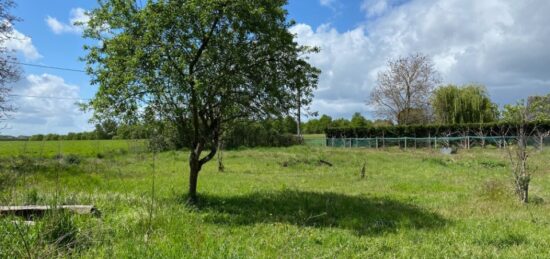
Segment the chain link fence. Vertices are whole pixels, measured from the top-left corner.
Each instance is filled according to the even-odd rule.
[[[321,146],[345,148],[371,148],[375,149],[380,148],[397,147],[405,149],[428,148],[457,147],[467,149],[477,147],[485,147],[501,148],[507,145],[515,143],[517,137],[511,136],[490,137],[470,136],[463,136],[461,137],[439,137],[417,138],[412,137],[390,138],[322,138],[308,139],[305,141],[306,145],[315,146]],[[550,137],[536,136],[528,137],[528,145],[539,148],[546,146],[550,146]]]

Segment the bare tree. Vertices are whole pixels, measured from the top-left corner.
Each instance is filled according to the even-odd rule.
[[[11,50],[6,47],[6,42],[13,38],[13,29],[12,24],[19,19],[11,14],[7,11],[15,6],[14,2],[11,0],[0,0],[0,74],[0,122],[6,119],[10,112],[14,111],[14,107],[9,102],[9,95],[11,90],[10,83],[17,81],[19,78],[20,72],[15,62],[16,60]]]
[[[519,199],[524,203],[528,203],[529,191],[529,187],[532,172],[528,165],[528,160],[529,154],[527,146],[528,139],[533,136],[537,130],[536,124],[534,127],[528,127],[529,117],[529,109],[527,105],[522,104],[518,104],[515,109],[516,115],[518,119],[515,124],[515,128],[507,129],[513,131],[516,136],[514,140],[516,146],[508,146],[507,140],[503,138],[503,142],[506,148],[514,181],[514,187]],[[509,134],[507,133],[502,135],[505,136]]]
[[[395,60],[389,60],[387,70],[383,71],[378,74],[378,79],[377,86],[372,92],[370,98],[369,103],[376,106],[378,115],[391,119],[399,124],[408,124],[423,123],[429,116],[429,98],[430,94],[436,85],[440,83],[440,77],[429,57],[422,54],[416,54],[405,57],[401,57]]]

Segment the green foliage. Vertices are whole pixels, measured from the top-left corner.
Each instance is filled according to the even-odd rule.
[[[44,139],[44,135],[42,134],[36,134],[38,135],[34,135],[30,137],[30,140],[33,141],[43,141]]]
[[[112,139],[117,133],[117,129],[118,127],[117,123],[113,120],[108,119],[106,120],[105,120],[100,123],[96,124],[95,129],[96,127],[95,132],[97,135],[97,139],[101,139],[106,140]]]
[[[187,132],[185,127],[191,128],[192,133],[198,132],[200,136],[192,136],[195,142],[209,142],[202,144],[216,145],[212,137],[220,134],[217,124],[231,121],[235,118],[262,115],[266,113],[279,115],[295,106],[287,101],[292,99],[292,87],[308,76],[316,77],[317,71],[297,56],[311,49],[301,47],[294,43],[292,35],[287,30],[291,24],[286,21],[286,12],[283,8],[284,1],[241,1],[190,1],[149,2],[143,6],[115,1],[105,1],[101,8],[92,11],[89,27],[85,34],[89,38],[102,40],[103,46],[87,46],[88,53],[87,58],[94,84],[100,85],[96,99],[91,103],[98,118],[118,117],[122,121],[138,121],[143,118],[164,118],[177,129],[178,138],[184,138]],[[310,95],[312,85],[301,85],[301,91]]]
[[[81,158],[77,155],[73,154],[69,154],[64,156],[63,157],[63,161],[65,164],[72,165],[76,165],[80,164],[81,160]]]
[[[352,115],[351,121],[344,118],[341,118],[334,120],[329,116],[324,114],[318,119],[311,119],[306,122],[303,127],[305,133],[310,134],[317,134],[324,133],[327,128],[336,128],[355,127],[353,128],[362,127],[368,127],[373,125],[373,122],[367,119],[359,113],[357,112]]]
[[[323,133],[326,128],[330,127],[330,126],[332,122],[332,118],[329,116],[324,114],[318,119],[311,119],[307,121],[304,125],[303,129],[305,133],[310,134],[316,134]]]
[[[233,149],[243,147],[285,147],[300,144],[300,139],[293,134],[296,132],[296,123],[290,116],[285,118],[273,119],[268,119],[260,121],[242,121],[236,124],[228,131],[224,137],[224,146],[229,149]]]
[[[504,106],[503,115],[502,121],[514,123],[521,122],[523,117],[525,117],[521,114],[525,111],[526,118],[525,119],[529,122],[533,122],[550,121],[550,93],[546,96],[533,96],[528,98],[526,103],[523,99],[513,106],[509,104]]]
[[[527,105],[529,114],[528,115],[530,121],[546,121],[550,120],[550,94],[549,94],[545,96],[532,96],[528,98],[528,100]]]
[[[230,130],[239,119],[279,117],[307,105],[311,101],[320,71],[307,62],[307,54],[318,51],[314,48],[299,45],[289,29],[294,23],[287,21],[286,0],[265,1],[261,0],[148,1],[143,4],[133,1],[104,0],[100,6],[90,12],[90,20],[83,36],[96,41],[102,41],[101,45],[93,44],[86,46],[88,71],[92,78],[92,84],[99,86],[96,96],[89,104],[97,119],[115,119],[124,123],[153,122],[170,123],[169,128],[175,129],[176,139],[190,138],[190,175],[192,179],[189,190],[191,203],[196,201],[196,189],[199,172],[216,154],[219,141],[225,130]]]
[[[367,127],[372,125],[372,122],[371,122],[361,115],[361,113],[357,112],[353,114],[351,121],[350,126],[356,128]]]
[[[495,122],[498,118],[498,107],[496,104],[492,103],[485,87],[480,85],[467,85],[460,87],[454,85],[450,85],[438,88],[434,92],[431,100],[437,123],[444,124],[456,124],[479,123],[488,123]]]

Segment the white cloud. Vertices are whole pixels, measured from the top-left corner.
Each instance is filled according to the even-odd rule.
[[[366,13],[368,17],[373,17],[378,16],[382,14],[387,11],[390,6],[388,2],[390,0],[366,0],[362,3],[361,7],[361,10]]]
[[[321,5],[323,6],[332,7],[332,6],[336,0],[319,0]]]
[[[13,88],[13,94],[18,95],[12,98],[17,111],[12,114],[12,119],[7,121],[9,128],[1,133],[12,135],[27,135],[41,133],[66,133],[70,131],[81,131],[90,130],[91,126],[87,122],[91,115],[82,113],[76,104],[79,98],[79,87],[74,85],[69,84],[62,78],[54,75],[48,74],[37,75],[31,74],[16,84]],[[38,97],[53,97],[58,99],[42,98],[35,98]]]
[[[86,14],[86,10],[79,8],[75,8],[70,11],[70,18],[68,24],[61,22],[56,18],[49,16],[45,19],[46,23],[55,34],[72,33],[77,34],[81,34],[86,25],[89,20],[89,16]],[[83,23],[80,25],[76,25],[76,23]]]
[[[342,33],[325,24],[316,29],[304,24],[298,24],[290,30],[298,35],[299,43],[321,47],[321,52],[311,57],[312,63],[321,68],[323,72],[313,106],[322,113],[351,115],[360,103],[364,104],[376,82],[377,72],[385,68],[386,59],[417,52],[422,52],[431,56],[446,83],[460,84],[473,82],[486,84],[494,100],[500,104],[509,103],[532,94],[550,93],[550,74],[547,70],[550,65],[550,53],[547,46],[550,46],[550,15],[550,1],[542,0],[524,1],[502,0],[415,0],[395,6],[393,1],[369,0],[363,3],[363,10],[366,14],[365,23]],[[335,104],[339,100],[345,100],[349,107],[333,107],[325,104]],[[364,110],[370,109],[364,105]]]
[[[42,56],[33,44],[31,38],[25,35],[14,29],[11,35],[4,43],[4,47],[10,50],[14,51],[19,52],[28,60],[36,60],[42,58]]]

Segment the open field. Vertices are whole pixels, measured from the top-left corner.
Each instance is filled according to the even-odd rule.
[[[56,142],[48,142],[52,147],[45,156],[17,157],[24,142],[0,142],[0,200],[2,204],[52,204],[56,202],[64,204],[94,204],[102,211],[102,217],[76,216],[63,220],[72,237],[70,245],[51,244],[48,240],[52,219],[47,217],[33,226],[16,225],[11,218],[0,219],[0,257],[47,257],[52,255],[98,257],[238,258],[242,257],[283,258],[339,257],[344,258],[411,257],[544,258],[550,253],[550,184],[549,149],[531,156],[531,168],[535,169],[531,191],[531,203],[526,206],[519,204],[511,192],[511,178],[504,152],[497,149],[461,151],[456,156],[444,156],[430,150],[404,151],[396,149],[385,150],[339,149],[305,146],[285,148],[262,148],[224,152],[226,172],[220,174],[214,161],[206,165],[199,179],[200,204],[195,208],[184,204],[187,185],[187,152],[167,152],[156,155],[149,153],[124,151],[126,142],[102,142],[104,150],[115,150],[98,157],[92,143],[75,141],[70,143],[76,149],[55,149]],[[57,159],[52,156],[60,152],[65,154],[78,152],[76,159]],[[366,178],[360,179],[360,169],[366,161]],[[320,158],[333,163],[333,168],[319,163]]]
[[[0,141],[0,157],[23,156],[27,156],[37,158],[41,158],[54,156],[57,154],[75,154],[85,156],[95,156],[98,154],[118,152],[134,152],[143,151],[146,146],[146,142],[143,140],[76,140],[74,141]]]

